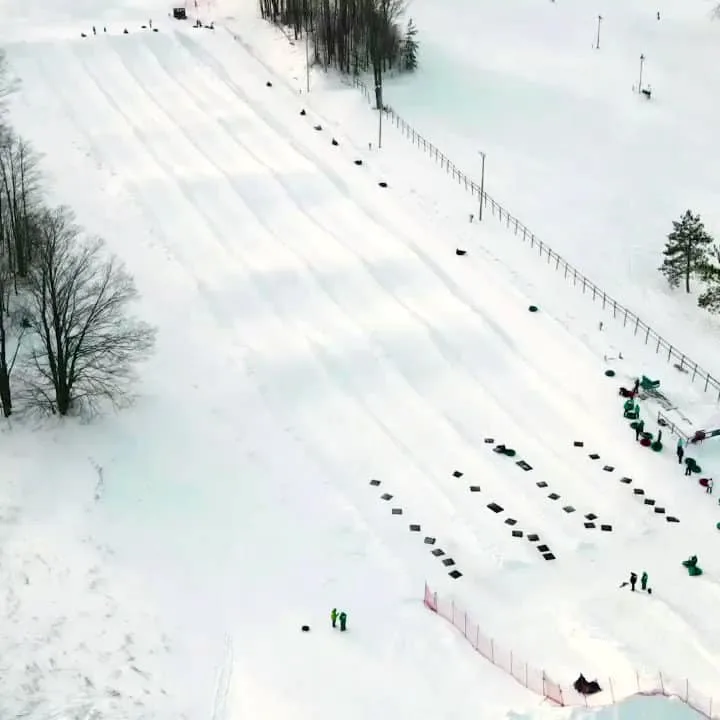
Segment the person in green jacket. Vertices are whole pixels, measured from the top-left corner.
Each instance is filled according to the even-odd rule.
[[[334,628],[336,627],[336,623],[338,618],[338,612],[336,608],[333,608],[330,615],[332,626]]]
[[[641,588],[643,591],[647,591],[648,576],[647,572],[644,571],[641,576]]]
[[[345,630],[346,632],[347,614],[343,611],[341,611],[339,615],[340,626],[340,630],[344,632]]]

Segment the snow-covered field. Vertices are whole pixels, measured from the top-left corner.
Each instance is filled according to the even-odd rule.
[[[143,295],[142,314],[159,328],[158,352],[144,369],[140,400],[132,409],[89,422],[33,426],[19,420],[3,427],[0,567],[4,620],[0,636],[0,717],[58,718],[489,718],[686,718],[692,711],[675,701],[636,698],[606,711],[557,710],[479,657],[459,634],[421,604],[425,582],[479,620],[483,632],[565,685],[578,676],[624,679],[659,669],[720,698],[719,637],[714,614],[720,590],[720,560],[715,556],[717,504],[679,470],[669,436],[659,456],[636,446],[623,418],[616,385],[640,373],[657,376],[681,412],[710,417],[708,398],[534,258],[499,225],[467,223],[469,198],[399,134],[387,129],[383,151],[372,150],[375,117],[357,92],[314,76],[311,97],[301,94],[304,52],[255,18],[255,2],[235,0],[203,10],[218,22],[214,32],[169,20],[164,3],[137,0],[101,13],[88,3],[35,1],[6,7],[0,37],[22,86],[13,103],[13,123],[41,150],[51,198],[70,204],[90,232],[101,234],[129,266]],[[522,216],[524,193],[500,186],[500,173],[514,173],[510,156],[493,173],[492,193]],[[618,589],[631,570],[649,572],[653,596]],[[546,562],[530,541],[511,536],[508,515],[524,533],[537,533],[557,557]],[[455,561],[463,576],[454,581],[423,539],[427,534]],[[488,436],[515,448],[531,472],[491,452]],[[681,522],[671,525],[633,494],[638,486]],[[602,274],[616,263],[609,245],[605,254],[589,251],[587,264]],[[711,440],[696,455],[709,475],[720,456]],[[349,612],[347,635],[330,629],[331,607]],[[697,553],[705,575],[689,579],[680,561]],[[614,531],[584,527],[589,512]],[[650,428],[657,406],[644,405]],[[152,16],[157,33],[139,27]]]

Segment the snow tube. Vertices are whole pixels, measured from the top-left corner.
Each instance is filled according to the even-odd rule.
[[[615,375],[615,371],[611,369],[609,369],[604,372],[605,376],[610,377],[614,377]]]
[[[534,312],[533,313],[538,311],[538,307],[534,305],[530,305],[528,309],[530,312]]]

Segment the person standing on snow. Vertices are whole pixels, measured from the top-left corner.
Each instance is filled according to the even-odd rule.
[[[333,608],[330,615],[332,626],[334,628],[336,628],[336,624],[338,617],[338,612],[336,608]]]
[[[684,455],[684,451],[682,438],[678,438],[677,446],[676,448],[676,452],[678,459],[679,464],[682,464],[682,462]]]
[[[340,627],[340,629],[342,632],[346,631],[347,614],[343,611],[341,611],[339,615]]]
[[[639,439],[640,434],[644,431],[644,420],[639,420],[636,426],[636,441],[640,440]]]
[[[630,578],[631,591],[635,592],[635,588],[637,581],[637,577],[636,573],[632,572],[631,571]]]
[[[648,574],[644,571],[641,576],[641,588],[643,591],[647,591],[648,578]]]

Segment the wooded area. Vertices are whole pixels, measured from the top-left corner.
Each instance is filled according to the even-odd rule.
[[[400,23],[405,9],[404,0],[259,0],[261,14],[264,19],[290,28],[297,39],[308,32],[313,54],[312,62],[319,64],[325,69],[334,68],[344,73],[357,75],[372,70],[376,89],[382,87],[382,74],[388,70],[411,71],[417,67],[417,30],[411,19],[403,32]]]

